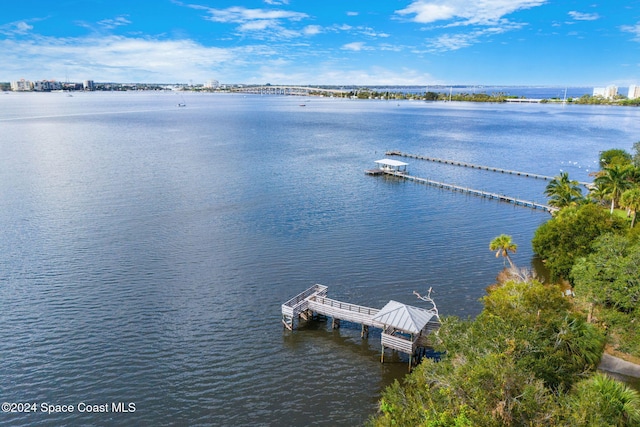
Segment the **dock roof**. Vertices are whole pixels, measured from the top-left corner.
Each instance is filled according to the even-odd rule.
[[[392,327],[410,333],[416,334],[423,330],[429,321],[437,315],[431,311],[424,309],[403,304],[399,302],[391,300],[373,317],[373,320],[382,323],[388,327]]]
[[[390,159],[386,159],[376,160],[375,163],[395,167],[406,166],[409,164],[407,163],[396,160]]]

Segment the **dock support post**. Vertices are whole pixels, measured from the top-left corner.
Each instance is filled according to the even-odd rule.
[[[340,319],[333,318],[332,323],[332,329],[339,329],[340,325]]]
[[[383,344],[382,346],[381,359],[381,363],[384,363],[384,354],[385,348]]]
[[[364,324],[362,325],[361,338],[368,338],[369,334],[369,329],[368,325],[364,325]]]

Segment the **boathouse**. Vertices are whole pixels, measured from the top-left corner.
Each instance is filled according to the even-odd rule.
[[[408,163],[392,159],[384,158],[386,159],[376,160],[375,162],[378,166],[377,168],[365,170],[365,173],[372,175],[379,175],[384,173],[401,174],[407,174],[407,168]]]
[[[440,319],[436,308],[426,309],[412,306],[391,300],[381,309],[367,307],[327,298],[327,286],[316,284],[282,304],[282,321],[285,328],[292,330],[303,320],[309,320],[319,315],[332,318],[332,328],[338,329],[341,321],[346,321],[362,325],[361,338],[368,337],[370,327],[381,329],[381,345],[382,349],[381,360],[384,364],[385,349],[392,349],[409,355],[409,367],[418,360],[427,344],[426,340],[428,335],[438,329],[440,325]]]

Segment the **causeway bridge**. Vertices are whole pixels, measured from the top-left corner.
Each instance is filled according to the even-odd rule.
[[[234,92],[267,95],[284,95],[307,96],[313,93],[326,93],[340,95],[350,92],[346,90],[322,88],[320,87],[298,86],[276,85],[258,85],[254,86],[246,86],[233,89]]]

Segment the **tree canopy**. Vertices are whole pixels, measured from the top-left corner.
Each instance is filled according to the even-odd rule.
[[[573,311],[571,300],[563,296],[560,288],[533,281],[523,282],[511,281],[496,289],[483,298],[484,310],[474,321],[446,317],[438,334],[436,348],[446,354],[438,363],[427,358],[410,374],[402,385],[397,381],[384,391],[380,404],[380,415],[370,423],[374,425],[453,426],[587,425],[593,416],[571,405],[588,394],[593,400],[592,404],[608,409],[602,416],[606,421],[624,419],[640,408],[636,394],[623,384],[617,385],[627,404],[623,410],[606,402],[612,398],[598,392],[599,388],[583,381],[590,379],[601,356],[604,340],[602,333]],[[586,420],[581,425],[574,420]]]
[[[624,223],[621,219],[611,216],[603,209],[594,204],[589,203],[576,207],[568,207],[561,210],[551,219],[538,228],[535,233],[532,242],[534,251],[543,259],[553,278],[569,278],[572,266],[577,258],[588,255],[591,251],[591,244],[596,238],[605,233],[624,229]]]
[[[562,173],[550,181],[545,190],[545,195],[550,196],[549,205],[560,208],[568,206],[574,206],[583,199],[582,192],[578,182],[569,178],[568,172],[560,172]]]

